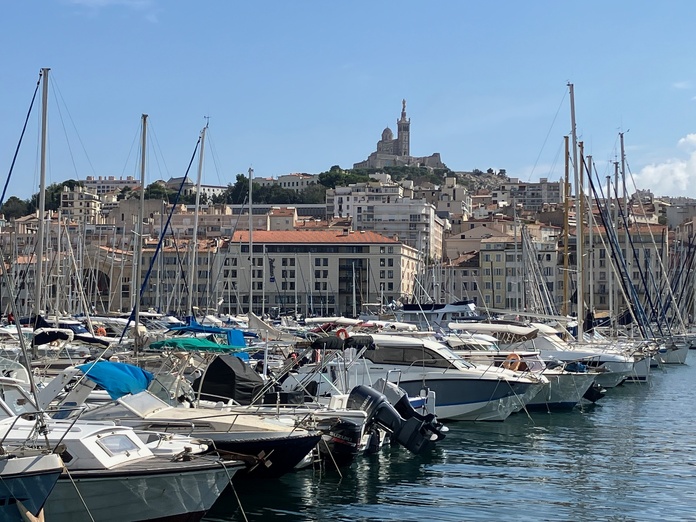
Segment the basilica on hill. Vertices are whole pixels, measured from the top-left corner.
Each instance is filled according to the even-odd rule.
[[[354,169],[365,168],[382,168],[386,166],[422,166],[434,168],[446,168],[440,158],[440,154],[436,153],[425,157],[414,157],[410,155],[410,118],[406,118],[406,100],[402,100],[401,118],[397,120],[397,135],[394,139],[393,131],[388,127],[383,130],[381,139],[377,143],[376,151],[371,153],[366,160],[353,165]]]

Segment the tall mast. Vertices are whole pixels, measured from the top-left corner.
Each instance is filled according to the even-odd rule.
[[[611,269],[611,258],[609,255],[609,261],[610,261],[607,272],[608,282],[609,312],[609,319],[610,335],[613,335],[614,331],[614,278],[613,269]],[[606,175],[606,191],[607,197],[605,203],[608,206],[611,202],[611,175]],[[609,223],[607,228],[614,228],[614,223],[613,221]],[[606,207],[607,215],[609,215],[610,207]],[[605,236],[609,237],[609,230]]]
[[[46,162],[48,111],[49,68],[42,68],[41,73],[43,78],[42,91],[42,114],[41,137],[40,162],[40,183],[38,217],[36,266],[35,279],[34,314],[36,318],[41,312],[43,301],[42,297],[44,292],[43,281],[44,234],[46,179]]]
[[[249,187],[248,191],[249,201],[249,263],[250,267],[249,272],[249,306],[248,311],[253,313],[253,282],[254,268],[253,245],[253,209],[252,196],[253,174],[253,169],[249,168],[248,172],[249,180]]]
[[[583,243],[583,238],[582,215],[580,212],[580,202],[582,198],[582,191],[581,178],[578,169],[578,164],[577,137],[575,115],[574,88],[573,84],[568,83],[569,88],[571,111],[571,131],[573,146],[573,166],[576,195],[575,200],[576,230],[576,266],[577,270],[576,283],[577,334],[576,338],[579,342],[583,337],[583,327],[582,322],[584,313],[583,306],[583,279],[582,275]]]
[[[617,241],[619,236],[619,187],[618,183],[619,181],[619,162],[614,162],[614,191],[616,196],[615,201],[612,221],[616,231]],[[614,288],[614,307],[618,313],[619,307],[619,293],[618,289],[619,283],[617,279],[617,283]],[[614,275],[614,270],[612,269],[610,273],[613,281]]]
[[[594,236],[594,223],[593,204],[591,198],[588,198],[586,205],[588,210],[589,243],[587,260],[588,266],[588,278],[589,300],[589,308],[594,314],[594,242],[593,244]],[[587,173],[588,179],[591,179],[592,173],[592,156],[588,154],[587,159],[588,159],[587,166],[588,169]],[[585,201],[584,196],[582,201]]]
[[[143,232],[145,189],[146,154],[147,134],[147,114],[142,114],[141,166],[140,173],[140,182],[141,188],[140,199],[135,238],[136,236],[135,251],[133,262],[135,269],[135,289],[134,296],[135,300],[134,307],[134,316],[135,334],[134,338],[135,344],[135,354],[139,353],[141,347],[141,340],[139,328],[140,310],[140,293],[139,288],[141,284],[141,267]]]
[[[565,168],[564,193],[564,229],[563,262],[563,298],[562,313],[564,316],[569,314],[569,307],[568,303],[569,299],[568,293],[569,277],[569,262],[568,257],[569,247],[568,243],[569,239],[569,203],[570,198],[569,167],[569,136],[564,136],[565,150]]]
[[[194,222],[193,233],[191,243],[191,255],[189,261],[189,288],[186,314],[190,313],[193,317],[193,295],[197,290],[197,284],[196,269],[198,254],[197,242],[198,232],[199,212],[202,172],[203,168],[205,136],[207,127],[207,123],[201,133],[197,180],[197,184],[194,214]]]
[[[624,229],[624,255],[626,266],[626,277],[631,278],[632,253],[629,255],[630,243],[630,223],[629,208],[628,193],[626,184],[625,161],[624,134],[623,131],[620,135],[621,172],[623,187],[624,211],[625,226]],[[626,308],[630,307],[630,303],[626,302]]]

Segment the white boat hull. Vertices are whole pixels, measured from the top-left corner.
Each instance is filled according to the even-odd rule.
[[[0,521],[19,522],[26,520],[19,511],[23,508],[30,514],[35,517],[39,515],[47,499],[53,490],[63,470],[63,463],[59,456],[55,454],[10,458],[0,460]]]
[[[677,343],[660,349],[654,356],[657,362],[661,364],[685,364],[689,349],[689,345],[684,343]]]
[[[179,462],[179,466],[172,466],[165,470],[152,470],[136,474],[129,470],[119,474],[113,470],[90,472],[73,472],[60,478],[45,506],[46,520],[53,522],[68,522],[79,520],[93,520],[103,522],[130,522],[150,520],[172,520],[186,516],[185,520],[200,520],[212,506],[229,482],[237,467],[224,468],[220,465],[212,466],[203,466],[199,469],[188,469]],[[148,465],[154,468],[155,464],[150,461]]]
[[[545,371],[544,375],[549,381],[536,396],[532,399],[528,405],[530,409],[554,410],[567,409],[572,409],[581,401],[585,393],[595,381],[596,374],[592,373],[578,373],[550,370],[552,371]]]

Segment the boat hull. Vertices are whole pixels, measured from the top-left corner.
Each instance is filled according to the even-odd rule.
[[[118,469],[95,471],[75,471],[62,475],[45,505],[45,519],[54,522],[66,522],[91,519],[103,522],[174,521],[200,521],[225,489],[240,464],[224,467],[220,464],[202,460],[202,464],[186,463],[173,463],[159,467],[150,460],[143,463],[142,469],[135,470],[131,465]]]
[[[549,381],[542,389],[527,405],[527,409],[535,411],[555,411],[570,410],[579,404],[584,395],[590,387],[595,381],[595,374],[587,373],[577,373],[561,371],[559,372],[550,372],[548,371],[543,374]]]
[[[259,459],[257,462],[238,472],[235,476],[235,480],[243,480],[249,478],[276,478],[294,470],[316,446],[322,438],[321,432],[313,432],[303,435],[278,437],[274,438],[240,439],[225,437],[224,433],[209,432],[211,433],[197,433],[197,436],[213,439],[217,449],[222,451],[251,456]]]
[[[435,414],[439,420],[474,421],[503,421],[512,413],[522,408],[529,394],[533,396],[540,388],[541,384],[523,381],[482,379],[448,379],[431,377],[425,381],[425,385],[434,392],[436,397]],[[418,396],[423,385],[423,381],[406,381],[402,379],[398,384],[411,396]]]
[[[63,463],[59,456],[54,454],[29,457],[8,458],[0,460],[0,521],[19,522],[25,520],[20,513],[18,502],[34,517],[38,516],[55,486],[63,470]]]

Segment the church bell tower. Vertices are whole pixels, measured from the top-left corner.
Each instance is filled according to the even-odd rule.
[[[402,105],[401,118],[397,122],[397,145],[395,153],[400,156],[410,156],[410,120],[406,116],[406,100],[402,99]]]

